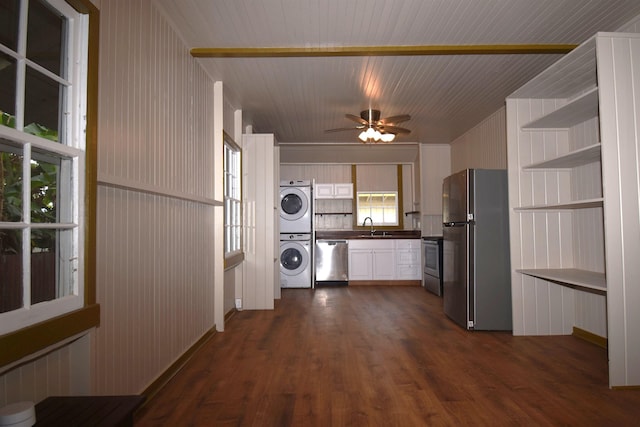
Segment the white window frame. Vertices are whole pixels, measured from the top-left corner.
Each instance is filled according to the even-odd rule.
[[[241,156],[242,152],[239,146],[225,132],[224,139],[224,154],[223,156],[224,170],[224,250],[225,258],[229,258],[242,253],[242,216],[241,212],[242,202],[241,197],[242,179]],[[228,157],[231,153],[231,159]]]
[[[362,225],[365,218],[372,218],[373,226],[399,226],[400,224],[399,220],[400,216],[399,205],[399,195],[398,191],[358,191],[356,195],[357,224]],[[371,205],[367,206],[361,206],[361,196],[365,196],[367,195],[393,195],[395,200],[395,222],[385,221],[384,216],[385,218],[384,209],[381,215],[377,215],[371,210],[377,208]]]
[[[16,52],[0,44],[0,51],[16,60],[18,75],[16,81],[16,129],[0,125],[0,137],[9,141],[22,149],[23,161],[23,183],[26,190],[30,181],[30,163],[32,152],[37,151],[64,159],[67,166],[60,168],[58,185],[59,191],[68,191],[63,196],[65,200],[72,200],[70,211],[63,212],[68,222],[40,224],[30,223],[30,190],[23,191],[23,223],[1,223],[1,227],[7,229],[20,229],[23,233],[23,308],[0,314],[0,336],[53,318],[84,307],[84,242],[86,147],[85,131],[86,127],[89,17],[78,12],[63,0],[43,0],[67,18],[65,56],[65,68],[68,74],[63,78],[26,58],[25,34],[27,29],[26,0],[21,0],[18,47]],[[68,260],[66,272],[60,279],[69,285],[70,295],[32,305],[30,301],[30,242],[31,230],[38,228],[51,228],[71,231],[71,237],[60,240],[61,256]],[[57,143],[23,132],[24,124],[24,90],[24,76],[27,66],[63,85],[67,88],[60,102],[60,126]],[[59,210],[70,209],[66,206],[58,206]]]

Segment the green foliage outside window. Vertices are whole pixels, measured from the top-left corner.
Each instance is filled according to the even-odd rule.
[[[38,223],[48,223],[55,222],[57,217],[56,209],[58,168],[56,164],[39,161],[31,161],[31,179],[30,183],[31,199],[31,222]],[[22,222],[22,156],[13,152],[0,151],[0,222]],[[32,240],[32,247],[41,252],[53,251],[55,247],[55,230],[34,229],[31,234]],[[11,230],[0,230],[0,254],[16,254],[20,252],[20,243],[17,238],[17,234]],[[24,132],[54,141],[58,140],[58,132],[34,123],[24,127]],[[10,127],[15,128],[15,117],[0,111],[0,124]]]

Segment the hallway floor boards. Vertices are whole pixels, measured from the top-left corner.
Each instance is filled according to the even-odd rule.
[[[537,425],[625,426],[640,423],[640,390],[612,390],[608,388],[606,350],[571,336],[515,337],[509,332],[467,332],[443,315],[441,299],[419,287],[394,287],[376,286],[306,289],[284,289],[274,311],[240,311],[231,318],[224,333],[215,334],[187,364],[136,416],[136,426],[338,426]]]

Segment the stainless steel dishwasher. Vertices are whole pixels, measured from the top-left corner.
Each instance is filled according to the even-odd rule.
[[[315,264],[315,282],[320,284],[325,283],[336,283],[341,282],[345,285],[348,281],[348,240],[327,240],[321,239],[316,241]]]

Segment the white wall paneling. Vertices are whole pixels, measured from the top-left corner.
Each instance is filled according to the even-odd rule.
[[[443,179],[451,174],[451,148],[448,144],[438,145],[425,144],[420,146],[421,198],[421,226],[423,235],[442,235],[442,185]]]
[[[314,180],[318,183],[352,183],[351,168],[351,164],[280,164],[280,180]]]
[[[402,212],[404,212],[403,227],[406,230],[420,229],[420,203],[419,201],[420,197],[416,197],[414,178],[414,164],[404,164],[402,167],[402,181],[403,187],[402,191],[403,197],[403,201]]]
[[[234,124],[233,109],[225,103],[224,94],[224,86],[222,81],[216,81],[214,85],[213,98],[213,135],[207,140],[201,141],[213,145],[213,155],[209,160],[209,165],[213,170],[213,178],[209,174],[204,177],[213,180],[215,199],[221,203],[214,210],[214,224],[213,235],[221,237],[215,240],[210,255],[214,268],[213,282],[214,292],[214,319],[217,331],[224,331],[224,318],[225,314],[224,305],[224,211],[223,203],[224,199],[224,127],[225,123],[228,129],[232,128]],[[228,113],[225,115],[225,106]],[[216,158],[219,161],[211,161]]]
[[[274,309],[275,281],[280,279],[278,266],[279,252],[275,243],[279,241],[279,213],[278,209],[279,199],[279,183],[276,176],[276,156],[275,143],[273,134],[243,134],[243,141],[243,227],[245,260],[243,264],[243,309]]]
[[[104,3],[101,8],[100,84],[98,173],[102,183],[120,183],[123,188],[100,186],[98,190],[97,271],[97,298],[101,305],[102,321],[95,334],[94,392],[102,394],[138,393],[148,385],[215,324],[214,312],[218,311],[214,290],[216,239],[214,218],[216,209],[215,176],[216,160],[221,155],[214,151],[214,84],[189,53],[188,49],[153,3],[117,0]]]
[[[210,279],[214,276],[213,263],[207,261],[215,254],[213,232],[215,207],[111,188],[99,188],[98,195],[99,214],[97,240],[105,243],[98,246],[97,297],[102,309],[101,327],[96,332],[96,355],[95,388],[103,393],[133,393],[141,391],[214,325],[214,289]]]
[[[507,165],[506,158],[506,111],[504,107],[495,112],[461,136],[451,142],[451,168],[452,174],[468,168],[489,169],[506,169]]]
[[[279,194],[280,188],[278,176],[280,176],[280,147],[276,145],[273,148],[272,165],[273,163],[273,171],[270,178],[273,190],[273,218],[272,216],[273,224],[271,232],[273,235],[273,252],[274,256],[273,260],[274,266],[273,275],[274,299],[281,299],[280,271],[280,243],[279,239],[280,229],[280,218],[279,214],[280,204]]]
[[[609,339],[609,372],[611,385],[640,385],[640,312],[637,308],[640,301],[640,219],[640,140],[638,125],[640,114],[640,36],[614,35],[597,39],[598,63],[598,81],[600,89],[600,115],[602,146],[602,166],[604,194],[605,240],[607,283],[607,307]]]
[[[91,352],[90,333],[85,333],[53,347],[49,348],[25,361],[20,362],[14,367],[3,367],[0,376],[0,407],[13,403],[23,401],[32,401],[36,403],[52,395],[73,395],[88,394],[90,390],[89,376],[87,372],[90,368],[90,359],[87,355]],[[80,373],[81,377],[76,376],[76,371]]]
[[[620,27],[620,28],[615,31],[619,32],[640,33],[640,15],[635,17],[624,25]]]

